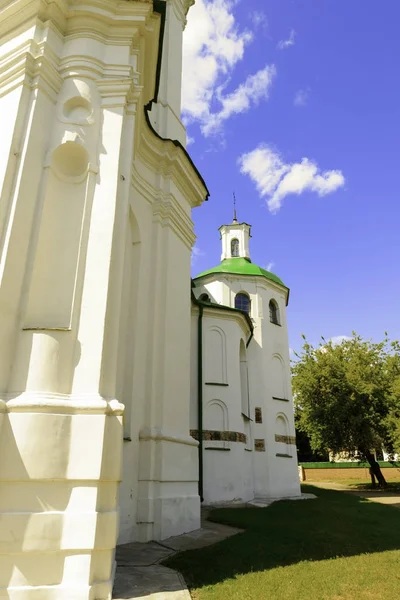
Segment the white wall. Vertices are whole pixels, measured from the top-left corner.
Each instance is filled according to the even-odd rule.
[[[144,106],[153,98],[161,16],[152,14],[152,3],[88,2],[82,15],[63,2],[60,12],[44,5],[36,16],[23,0],[8,5],[0,21],[0,107],[5,127],[0,143],[0,449],[0,598],[84,598],[110,599],[113,580],[114,551],[119,529],[122,541],[160,539],[199,527],[200,515],[197,487],[197,444],[189,434],[190,340],[190,252],[194,239],[191,209],[202,202],[207,194],[184,151],[156,136],[144,119]],[[171,117],[179,97],[181,37],[185,16],[183,3],[168,2],[165,49],[173,59],[162,66],[164,110],[160,111],[157,126],[168,138],[181,128]],[[123,512],[119,528],[118,494]],[[123,453],[123,482],[118,493]]]
[[[262,277],[241,276],[220,273],[202,278],[196,282],[195,294],[208,293],[214,302],[234,307],[236,294],[244,290],[251,298],[251,315],[254,325],[254,336],[247,349],[247,353],[251,422],[246,424],[240,414],[240,370],[237,357],[233,349],[238,347],[238,335],[232,327],[236,321],[235,313],[205,308],[205,314],[213,314],[213,323],[225,331],[227,351],[227,369],[229,386],[212,389],[219,399],[235,405],[233,423],[229,422],[229,429],[234,431],[234,425],[241,428],[237,431],[248,431],[251,444],[245,455],[251,456],[252,472],[252,497],[272,497],[297,496],[300,492],[297,467],[293,406],[290,378],[290,364],[286,314],[286,289]],[[209,481],[206,466],[213,475],[207,486],[207,498],[209,502],[227,500],[227,495],[222,491],[231,487],[232,497],[240,497],[241,482],[247,471],[235,446],[235,457],[225,458],[223,450],[220,457],[215,450],[212,460],[208,458],[205,450],[205,481]],[[270,323],[269,302],[273,298],[279,305],[280,325]],[[262,423],[256,423],[255,408],[261,408]],[[207,348],[206,352],[211,352],[210,363],[217,364],[219,359]],[[208,389],[205,393],[205,403],[210,400]],[[282,432],[282,422],[286,428]],[[280,441],[284,436],[285,442]]]
[[[203,428],[205,432],[213,431],[245,435],[250,433],[242,414],[241,383],[240,378],[240,344],[242,339],[245,345],[251,334],[246,321],[241,315],[205,308],[202,324],[203,332]],[[225,502],[244,502],[254,498],[253,481],[252,451],[250,439],[247,444],[242,441],[218,441],[205,439],[203,443],[204,477],[204,500],[206,504]],[[198,315],[195,310],[192,320],[192,377],[192,396],[191,429],[198,430],[197,409],[197,338]]]

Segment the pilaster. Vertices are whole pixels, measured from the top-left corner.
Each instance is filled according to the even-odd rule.
[[[54,2],[25,2],[21,0],[5,5],[0,24],[0,108],[6,126],[0,161],[0,451],[0,597],[109,600],[112,592],[115,548],[119,525],[118,491],[121,474],[123,405],[117,400],[117,357],[123,280],[119,263],[126,241],[121,226],[128,214],[131,164],[133,155],[137,103],[143,103],[141,79],[135,60],[148,50],[150,68],[158,46],[159,18],[152,14],[152,2],[117,2],[113,0],[88,0],[84,5],[58,0]]]

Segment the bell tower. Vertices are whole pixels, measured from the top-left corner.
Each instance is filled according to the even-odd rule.
[[[236,198],[234,194],[234,203],[233,220],[231,224],[227,225],[222,225],[219,229],[221,235],[222,249],[221,261],[233,258],[244,258],[250,262],[251,262],[249,248],[249,240],[251,236],[251,226],[246,223],[239,223],[237,219],[236,206]]]

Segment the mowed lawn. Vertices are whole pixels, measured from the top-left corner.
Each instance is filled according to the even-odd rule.
[[[368,501],[362,498],[340,492],[324,490],[304,485],[304,491],[317,494],[318,498],[313,500],[278,502],[265,509],[245,508],[213,510],[209,518],[214,521],[245,529],[244,532],[212,546],[179,554],[163,563],[182,572],[194,600],[400,600],[400,510]]]

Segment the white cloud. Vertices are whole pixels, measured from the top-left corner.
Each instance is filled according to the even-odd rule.
[[[184,34],[183,53],[182,108],[184,123],[199,122],[202,133],[207,137],[219,132],[223,123],[233,115],[247,111],[254,104],[267,97],[270,85],[275,74],[275,66],[268,66],[249,77],[232,92],[227,94],[223,93],[230,81],[234,68],[243,58],[246,46],[253,40],[253,34],[249,31],[238,27],[233,12],[235,0],[197,0],[188,15],[188,23]]]
[[[191,264],[192,266],[196,263],[198,258],[202,256],[205,256],[205,252],[202,251],[199,247],[195,245],[192,249],[191,260]]]
[[[268,28],[268,19],[265,13],[261,11],[255,11],[251,13],[250,18],[254,27],[256,28],[260,27],[264,29]]]
[[[294,99],[294,105],[298,107],[305,106],[307,105],[309,96],[309,89],[301,89],[296,92]]]
[[[345,178],[340,170],[332,170],[321,172],[317,164],[309,159],[304,157],[299,163],[285,163],[279,154],[266,145],[261,144],[251,152],[242,155],[238,161],[242,173],[248,175],[255,184],[261,197],[266,197],[269,210],[274,213],[279,210],[286,196],[293,194],[299,195],[306,191],[316,192],[321,197],[333,192],[345,184]]]
[[[210,114],[206,122],[202,127],[202,132],[207,136],[218,132],[225,121],[235,114],[246,112],[250,109],[251,104],[256,105],[263,99],[267,99],[272,82],[276,74],[276,68],[272,65],[267,65],[265,68],[250,76],[231,93],[223,97],[219,90],[218,95],[222,108],[214,114]]]
[[[195,138],[190,136],[191,135],[187,135],[186,144],[188,146],[194,143],[195,143]]]
[[[273,267],[274,269],[275,263],[272,261],[270,261],[265,268],[268,271],[272,271]]]
[[[295,41],[296,33],[294,29],[292,29],[289,38],[286,40],[282,40],[278,42],[277,47],[277,48],[281,50],[286,49],[294,45]]]
[[[339,345],[346,341],[348,341],[352,339],[351,337],[345,335],[342,335],[338,336],[331,337],[329,341],[334,345]]]

